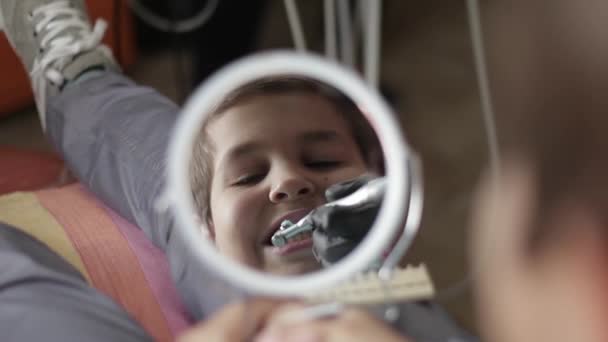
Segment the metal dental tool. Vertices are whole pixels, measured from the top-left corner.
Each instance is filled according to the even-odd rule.
[[[327,203],[322,206],[330,207],[334,206],[351,207],[357,207],[368,203],[372,204],[376,200],[381,199],[386,189],[386,179],[383,177],[372,180],[351,194],[332,202]],[[278,231],[272,236],[271,241],[274,246],[281,247],[285,245],[294,237],[306,232],[312,232],[315,228],[312,223],[310,217],[310,213],[294,224],[288,220],[283,221]]]
[[[272,236],[271,241],[273,245],[277,247],[281,247],[285,245],[294,237],[303,233],[308,232],[312,232],[314,228],[310,220],[308,215],[307,215],[295,224],[288,220],[283,221],[278,231]]]

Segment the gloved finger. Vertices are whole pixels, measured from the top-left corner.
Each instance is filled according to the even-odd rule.
[[[326,189],[325,194],[326,200],[330,202],[334,201],[347,196],[351,194],[366,184],[371,180],[378,177],[371,174],[365,174],[356,178],[335,184]]]
[[[359,241],[365,236],[371,227],[377,215],[379,207],[366,207],[354,209],[350,207],[330,206],[324,206],[314,210],[309,217],[318,234],[324,234],[330,237],[342,237],[347,239]]]
[[[315,231],[313,234],[313,254],[318,261],[324,266],[327,266],[336,263],[352,251],[358,245],[360,241],[349,240],[339,237],[329,237],[325,234]]]

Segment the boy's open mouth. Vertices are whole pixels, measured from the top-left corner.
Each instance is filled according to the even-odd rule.
[[[312,238],[312,232],[308,231],[309,232],[303,232],[297,235],[290,238],[288,244],[286,245],[297,242],[302,241],[304,241]],[[271,241],[274,234],[274,233],[270,235],[269,235],[264,242],[264,245],[269,246],[274,246]]]
[[[273,253],[278,255],[285,256],[294,253],[303,249],[307,249],[310,250],[312,246],[312,232],[305,232],[294,237],[285,245],[281,247],[276,247],[271,245],[272,251]]]
[[[312,231],[305,231],[289,239],[288,243],[280,247],[277,247],[272,244],[272,237],[280,228],[282,221],[288,220],[292,222],[296,222],[308,214],[312,210],[308,208],[300,209],[289,212],[273,222],[272,227],[266,235],[263,241],[265,248],[272,248],[272,253],[280,255],[288,255],[305,248],[309,250],[312,245]]]

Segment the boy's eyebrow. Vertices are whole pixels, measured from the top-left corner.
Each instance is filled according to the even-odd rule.
[[[297,139],[304,142],[332,141],[337,140],[341,138],[339,134],[335,131],[331,130],[319,130],[317,131],[305,132],[298,135]]]
[[[341,140],[341,136],[336,131],[330,130],[318,130],[301,133],[297,135],[296,139],[304,143],[317,142],[325,142]],[[246,142],[229,149],[224,158],[223,157],[219,164],[224,164],[229,161],[238,159],[263,148],[264,144],[257,142]]]
[[[262,144],[255,142],[248,142],[236,146],[232,148],[228,151],[223,159],[228,160],[232,160],[237,159],[243,156],[251,153],[262,148]]]

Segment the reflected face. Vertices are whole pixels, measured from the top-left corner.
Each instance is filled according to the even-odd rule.
[[[310,238],[282,248],[272,246],[270,239],[283,220],[288,219],[295,222],[319,205],[325,203],[324,191],[330,185],[359,176],[367,171],[367,166],[355,141],[349,124],[330,102],[318,95],[303,93],[257,96],[220,114],[209,123],[207,131],[214,147],[213,160],[213,175],[210,199],[212,223],[212,235],[220,252],[254,268],[278,274],[300,274],[321,267],[312,255]]]

